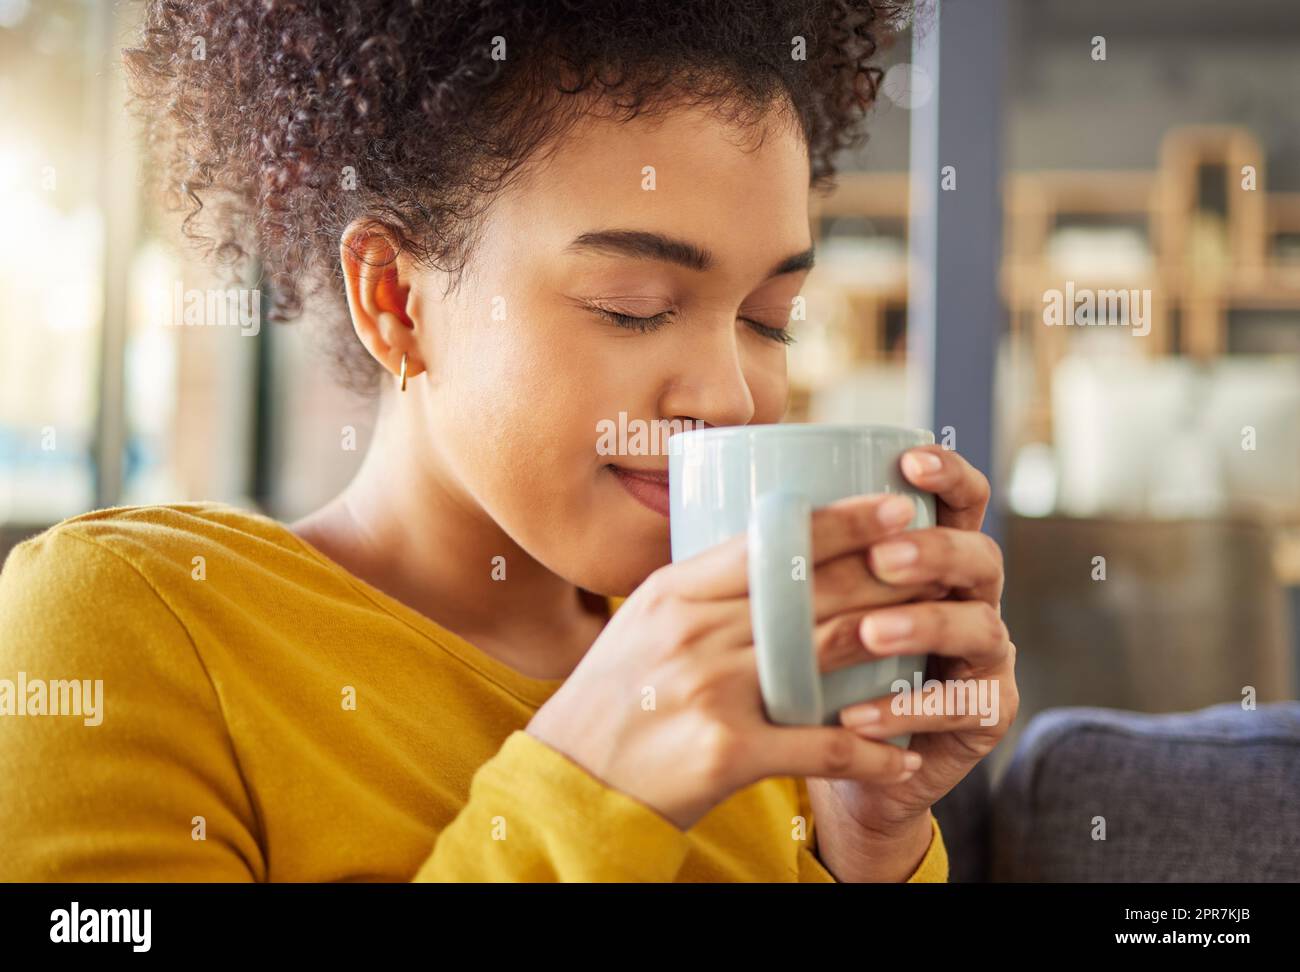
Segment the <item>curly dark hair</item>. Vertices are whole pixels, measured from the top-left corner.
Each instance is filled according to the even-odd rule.
[[[338,248],[343,230],[356,218],[371,220],[420,265],[442,268],[456,281],[472,249],[476,215],[522,164],[569,129],[594,102],[573,95],[596,95],[624,119],[685,103],[710,106],[732,121],[752,122],[778,101],[798,122],[808,145],[814,191],[833,185],[833,156],[866,140],[863,113],[875,100],[882,70],[870,63],[879,45],[907,23],[911,3],[873,0],[688,0],[678,3],[544,0],[148,0],[139,45],[123,51],[133,112],[141,119],[165,209],[186,212],[181,233],[222,265],[236,268],[255,255],[269,284],[269,319],[282,322],[302,315],[305,297],[325,288],[331,352],[344,385],[364,394],[373,392],[383,371],[356,339],[347,318]],[[195,221],[208,201],[204,232]]]

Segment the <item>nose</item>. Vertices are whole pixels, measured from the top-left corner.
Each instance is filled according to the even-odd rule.
[[[674,371],[660,400],[660,414],[711,426],[747,425],[755,416],[755,403],[744,369],[733,320],[730,327],[701,325],[676,351]]]

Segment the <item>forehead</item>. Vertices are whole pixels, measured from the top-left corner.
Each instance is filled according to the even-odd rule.
[[[698,241],[717,254],[720,271],[749,272],[808,245],[808,150],[796,126],[774,111],[756,125],[742,127],[727,122],[705,107],[683,107],[627,120],[587,114],[493,202],[492,219],[505,233],[522,234],[554,253],[584,232],[613,226],[657,232]]]

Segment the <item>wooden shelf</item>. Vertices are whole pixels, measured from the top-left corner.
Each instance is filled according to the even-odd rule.
[[[1150,268],[1142,273],[1078,272],[1070,276],[1077,288],[1151,290],[1153,323],[1141,351],[1156,355],[1176,353],[1207,360],[1226,352],[1229,311],[1236,309],[1300,310],[1300,257],[1279,258],[1274,251],[1278,236],[1300,235],[1300,192],[1272,193],[1266,189],[1265,159],[1258,141],[1248,129],[1234,126],[1188,126],[1171,129],[1163,139],[1156,170],[1057,170],[1009,173],[1003,180],[1004,256],[1000,284],[1014,338],[1030,345],[1035,371],[1035,400],[1020,441],[1051,441],[1051,371],[1068,349],[1072,335],[1086,328],[1045,326],[1042,321],[1044,291],[1063,287],[1066,279],[1050,260],[1051,241],[1064,222],[1124,226],[1139,230],[1145,238]],[[908,175],[893,173],[843,173],[831,194],[814,198],[810,213],[815,239],[820,239],[824,221],[842,216],[907,222]],[[855,340],[848,342],[861,360],[885,359],[886,313],[906,308],[906,284],[842,283],[838,286],[854,309]],[[1255,189],[1243,188],[1243,170],[1253,166]],[[1176,335],[1171,325],[1175,314],[1179,324]]]

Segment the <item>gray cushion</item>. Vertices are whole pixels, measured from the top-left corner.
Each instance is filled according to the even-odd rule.
[[[1188,713],[1153,715],[1089,707],[1060,707],[1037,715],[1028,725],[994,797],[992,878],[996,881],[1108,882],[1219,881],[1300,881],[1300,702],[1278,702],[1246,711],[1233,702]],[[1094,817],[1105,818],[1105,840],[1093,839]]]

